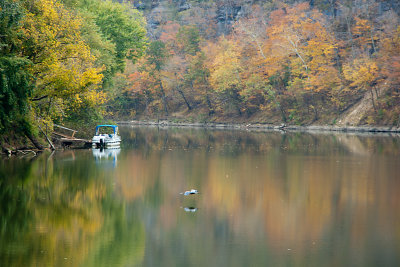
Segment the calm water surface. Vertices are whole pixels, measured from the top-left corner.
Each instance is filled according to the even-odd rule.
[[[237,131],[213,131],[201,129],[167,129],[120,127],[124,146],[119,150],[71,150],[33,157],[0,159],[0,266],[327,266],[400,266],[400,138],[396,136],[364,136],[337,134],[278,133],[257,133]],[[198,195],[184,196],[179,193],[192,189],[200,191]]]

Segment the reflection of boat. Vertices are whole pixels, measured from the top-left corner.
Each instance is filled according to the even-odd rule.
[[[93,155],[97,163],[106,162],[112,162],[113,167],[115,167],[117,162],[117,158],[119,154],[121,149],[119,148],[115,148],[105,149],[99,148],[101,149],[92,149]]]
[[[118,134],[118,126],[114,125],[97,125],[96,128],[94,137],[92,139],[92,147],[95,148],[100,148],[100,147],[104,148],[119,147],[120,145],[121,139],[119,135]]]

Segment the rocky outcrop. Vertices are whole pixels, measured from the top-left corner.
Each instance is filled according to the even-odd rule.
[[[228,34],[230,31],[235,21],[243,14],[242,9],[244,7],[231,4],[233,5],[222,5],[217,8],[216,15],[217,25],[218,31],[221,35],[221,33]]]
[[[210,26],[215,28],[217,36],[230,33],[233,24],[239,19],[247,14],[250,9],[251,2],[247,1],[223,1],[209,2],[205,3],[201,2],[186,0],[144,0],[140,1],[134,0],[132,2],[135,7],[143,12],[147,19],[147,25],[149,34],[152,38],[156,38],[160,36],[159,30],[161,26],[169,21],[175,21],[183,25],[196,24],[190,12],[196,12],[197,15],[202,14],[207,14],[208,17],[204,19],[210,23],[206,27]],[[204,25],[199,25],[201,29]]]
[[[255,1],[247,0],[233,0],[209,1],[179,0],[129,0],[136,8],[144,12],[148,22],[148,27],[152,36],[155,37],[160,36],[156,33],[159,26],[168,21],[175,21],[184,25],[196,23],[191,15],[182,16],[177,14],[189,11],[194,9],[204,14],[211,14],[212,17],[203,18],[209,21],[210,25],[215,24],[216,36],[230,33],[233,24],[241,18],[248,15]],[[400,1],[392,0],[376,0],[378,13],[382,14],[387,11],[392,9],[398,14],[400,14]],[[336,1],[327,1],[331,4],[326,4],[322,6],[326,9],[321,11],[328,16],[336,16],[338,11]],[[311,6],[317,6],[318,1],[309,1]],[[322,8],[320,3],[317,8]]]
[[[187,10],[191,8],[191,6],[186,0],[182,0],[182,2],[181,0],[178,6],[178,12],[181,12]]]

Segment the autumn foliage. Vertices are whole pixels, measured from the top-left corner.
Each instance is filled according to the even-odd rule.
[[[147,37],[145,19],[135,7],[137,3],[132,0],[122,4],[109,0],[52,0],[18,1],[6,0],[1,2],[0,49],[1,93],[0,128],[3,132],[14,121],[23,119],[17,115],[26,111],[28,121],[51,128],[52,122],[92,122],[107,117],[116,119],[173,118],[195,121],[217,121],[310,124],[337,124],[346,111],[363,99],[368,99],[370,107],[355,124],[375,124],[400,125],[400,79],[400,28],[397,8],[374,0],[346,1],[256,1],[251,3],[243,1],[188,1],[189,5],[182,9],[176,3],[160,1],[160,5],[169,12],[159,12],[144,0],[144,13],[148,14]]]
[[[117,73],[123,72],[127,61],[135,62],[141,57],[147,43],[144,19],[138,11],[125,4],[116,4],[111,1],[88,0],[82,1],[36,0],[32,1],[18,0],[5,0],[0,3],[0,135],[6,132],[11,127],[21,128],[24,133],[33,136],[32,130],[38,125],[51,131],[54,122],[62,124],[66,121],[73,123],[86,122],[90,123],[98,119],[102,119],[105,112],[105,104],[113,99],[117,95],[113,89],[113,80]]]
[[[336,1],[329,10],[318,2],[311,6],[307,1],[291,4],[286,1],[275,2],[270,5],[252,5],[250,11],[232,23],[231,33],[217,37],[209,35],[214,23],[209,22],[210,31],[205,30],[196,16],[190,21],[181,20],[167,21],[160,27],[159,40],[165,43],[168,57],[160,73],[161,84],[165,84],[165,95],[161,97],[153,96],[153,104],[167,102],[170,111],[197,119],[241,121],[284,122],[299,124],[310,123],[334,123],[340,115],[366,94],[370,95],[372,117],[379,113],[386,112],[393,119],[390,123],[399,123],[396,117],[398,113],[394,108],[398,93],[397,89],[393,90],[398,84],[399,48],[398,29],[399,25],[397,16],[393,10],[382,11],[377,2],[364,0],[359,3],[348,1]],[[171,115],[164,108],[159,108],[151,114],[163,117]],[[389,123],[382,118],[367,121],[367,117],[358,123]],[[134,111],[137,116],[148,115],[148,103],[145,109],[139,108]],[[134,91],[141,87],[133,85]],[[143,72],[144,78],[149,75]]]

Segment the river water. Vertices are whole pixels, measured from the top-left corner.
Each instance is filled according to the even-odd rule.
[[[43,154],[36,157],[4,158],[0,160],[0,266],[258,266],[400,266],[400,138],[396,136],[265,132],[223,131],[201,129],[157,128],[140,128],[127,126],[119,128],[123,139],[121,150],[69,150]],[[186,196],[180,193],[194,188],[200,193]]]

